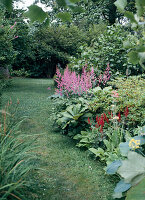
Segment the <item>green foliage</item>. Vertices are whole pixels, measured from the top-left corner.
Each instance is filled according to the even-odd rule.
[[[30,18],[31,22],[33,23],[35,21],[43,22],[47,17],[49,15],[45,14],[47,13],[43,11],[43,9],[36,5],[31,5],[29,8],[29,9],[25,14],[26,17]]]
[[[71,20],[71,14],[67,12],[63,12],[62,14],[61,12],[57,14],[58,19],[59,18],[64,22],[70,22]]]
[[[0,67],[5,68],[10,68],[14,60],[16,53],[13,48],[12,41],[13,39],[14,41],[16,30],[14,26],[14,28],[10,28],[15,23],[11,24],[13,23],[10,24],[7,19],[6,20],[4,16],[5,12],[5,11],[1,5],[0,3]]]
[[[128,79],[124,78],[118,78],[113,82],[110,84],[118,89],[119,96],[118,101],[118,111],[122,111],[123,112],[125,107],[128,107],[129,109],[128,122],[128,126],[131,127],[142,126],[144,123],[145,117],[144,119],[145,113],[145,107],[144,103],[145,99],[145,90],[144,86],[145,84],[145,80],[139,76],[138,77],[132,76],[134,77],[129,77]]]
[[[127,157],[127,159],[119,160],[112,163],[108,166],[106,171],[107,171],[108,174],[114,174],[116,173],[120,175],[122,179],[121,180],[117,185],[114,191],[114,198],[121,198],[122,196],[122,192],[124,192],[128,190],[132,185],[134,187],[130,190],[133,191],[131,193],[135,191],[136,193],[136,188],[138,183],[145,177],[145,160],[142,147],[145,143],[145,137],[143,136],[136,136],[132,138],[131,137],[127,138],[127,137],[125,138],[129,141],[119,144],[121,155]],[[138,195],[142,193],[142,183],[139,187],[141,189],[141,191],[136,194]],[[145,128],[142,128],[141,133],[142,131]],[[129,193],[130,195],[130,191],[129,190]]]
[[[119,128],[117,129],[109,128],[109,129],[105,131],[106,137],[107,138],[103,140],[104,146],[105,147],[101,148],[100,147],[96,149],[94,148],[90,148],[89,150],[93,153],[94,153],[96,157],[100,157],[100,158],[103,162],[104,160],[107,165],[116,160],[121,159],[121,157],[122,157],[120,153],[119,146],[120,142],[123,141],[124,137],[123,134],[123,130]]]
[[[139,184],[131,188],[127,193],[127,195],[126,200],[135,200],[139,198],[140,200],[144,200],[145,194],[144,193],[145,179],[145,177]]]
[[[142,156],[135,152],[129,152],[128,155],[128,159],[123,161],[122,160],[122,164],[119,168],[117,172],[118,173],[119,173],[126,183],[130,183],[133,186],[138,184],[145,176],[144,173],[145,175],[145,158]]]
[[[12,3],[13,5],[13,0],[0,0],[0,4],[1,2],[5,7],[7,10],[12,11],[13,6]]]
[[[126,37],[129,37],[131,42],[134,44],[134,38],[133,40],[131,36],[128,36],[128,32],[124,30],[124,29],[121,25],[118,25],[114,26],[108,26],[106,30],[101,34],[97,37],[95,36],[92,40],[92,45],[91,47],[87,47],[85,46],[81,47],[81,55],[76,58],[72,58],[70,66],[75,70],[81,71],[82,66],[87,65],[89,69],[92,65],[94,68],[98,73],[102,72],[105,68],[108,62],[110,66],[112,73],[119,72],[123,74],[127,73],[126,72],[127,67],[128,68],[132,69],[132,70],[140,68],[134,64],[133,66],[131,63],[128,63],[126,52],[126,50],[123,46],[122,41],[126,39]]]
[[[137,42],[133,45],[131,45],[131,47],[128,53],[129,61],[129,62],[133,62],[131,63],[135,64],[139,63],[142,67],[144,70],[145,68],[145,38],[144,27],[145,25],[144,18],[145,4],[143,0],[137,0],[135,1],[136,13],[134,14],[133,12],[127,11],[126,10],[127,0],[117,0],[115,3],[115,4],[119,10],[119,11],[123,13],[125,17],[126,17],[129,19],[133,29],[135,30],[134,33],[134,37],[136,41]],[[139,32],[138,37],[136,37],[136,33]]]
[[[23,30],[23,31],[20,32],[21,36],[21,40],[18,40],[15,44],[15,48],[16,48],[21,52],[22,52],[22,57],[17,56],[17,59],[15,65],[14,64],[14,69],[25,68],[26,71],[30,71],[32,77],[52,77],[55,73],[56,69],[56,65],[61,65],[61,67],[65,67],[68,62],[68,57],[71,55],[75,55],[78,51],[78,50],[80,43],[84,41],[84,38],[82,32],[78,30],[78,28],[74,26],[70,26],[69,28],[66,26],[52,27],[54,26],[50,27],[39,26],[38,28],[34,27],[34,32],[31,28],[32,33],[31,34],[29,33],[25,24],[23,26],[20,23],[20,27],[22,26]],[[23,50],[24,51],[20,50],[22,45]]]
[[[105,111],[109,111],[110,108],[108,107],[112,104],[113,98],[111,97],[112,87],[106,87],[103,89],[102,89],[99,87],[94,87],[96,88],[92,89],[92,93],[94,96],[95,97],[91,99],[93,100],[89,102],[89,107],[90,111],[92,111],[96,113],[103,113]]]
[[[69,135],[71,134],[73,135],[77,133],[81,130],[81,128],[85,123],[86,122],[87,122],[88,117],[92,116],[90,115],[92,114],[88,113],[88,107],[85,105],[79,104],[75,104],[77,105],[71,105],[66,108],[66,110],[61,112],[58,116],[58,120],[56,122],[58,125],[59,126],[63,129],[69,128],[70,132]]]
[[[19,70],[11,70],[11,76],[16,77],[30,77],[30,74],[27,70],[26,72],[24,68],[23,68]]]
[[[36,153],[34,153],[34,149],[38,147],[35,142],[36,136],[28,135],[27,136],[22,134],[20,130],[21,123],[25,120],[19,121],[17,124],[14,120],[14,113],[9,112],[11,104],[10,101],[7,106],[6,106],[4,110],[1,110],[2,116],[1,116],[0,139],[0,175],[1,173],[0,182],[0,198],[3,199],[15,198],[17,199],[21,198],[25,199],[24,195],[24,189],[31,187],[32,182],[28,178],[32,170],[36,169],[36,164],[34,164],[38,159],[36,155]]]
[[[95,145],[99,142],[99,132],[95,129],[91,130],[93,131],[81,131],[81,133],[74,136],[73,139],[80,141],[75,145],[78,147],[84,147],[89,148]]]
[[[120,112],[123,116],[124,115],[124,111],[127,106],[129,110],[129,115],[127,116],[127,120],[125,124],[127,123],[127,127],[130,128],[134,128],[138,126],[143,126],[145,118],[144,119],[145,113],[145,108],[144,104],[145,98],[144,93],[145,95],[144,88],[145,80],[139,76],[138,77],[132,76],[134,77],[129,77],[128,79],[124,78],[118,78],[110,83],[108,83],[118,90],[119,97],[117,99],[117,104],[116,113]],[[113,98],[111,95],[111,93],[113,89],[111,87],[105,88],[103,90],[98,87],[97,86],[97,90],[93,92],[94,96],[94,97],[90,103],[89,101],[89,110],[96,113],[97,112],[98,114],[103,112],[107,113],[111,111],[112,109]]]

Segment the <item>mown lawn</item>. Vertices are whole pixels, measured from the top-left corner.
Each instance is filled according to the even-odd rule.
[[[33,181],[34,185],[34,189],[28,192],[28,200],[100,200],[112,200],[111,196],[116,182],[115,178],[110,176],[104,175],[103,166],[99,161],[95,161],[89,157],[87,152],[81,150],[76,147],[74,141],[70,138],[64,135],[57,133],[53,130],[52,122],[50,118],[53,108],[52,100],[47,98],[49,95],[53,94],[54,90],[53,84],[53,80],[43,79],[26,79],[16,78],[12,80],[12,86],[5,91],[3,95],[3,106],[11,97],[13,104],[16,104],[18,98],[20,102],[19,107],[17,115],[18,119],[24,116],[27,116],[27,120],[23,124],[21,128],[25,134],[37,134],[35,133],[42,135],[36,140],[39,144],[38,154],[42,161],[38,163],[43,170],[37,171],[32,174]],[[46,89],[51,86],[51,91]]]

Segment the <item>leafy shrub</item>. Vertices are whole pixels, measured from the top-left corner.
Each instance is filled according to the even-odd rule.
[[[22,53],[22,57],[17,56],[13,69],[19,69],[20,66],[31,73],[31,77],[53,77],[56,71],[56,67],[58,63],[60,64],[62,68],[64,68],[68,62],[70,54],[71,55],[75,55],[78,51],[80,44],[85,42],[84,39],[83,34],[76,26],[72,26],[68,27],[66,26],[52,27],[54,26],[45,27],[42,25],[34,24],[34,25],[30,30],[28,29],[27,28],[25,24],[23,24],[22,29],[23,27],[23,31],[21,31],[21,24],[19,24],[19,30],[20,38],[14,43],[15,47],[15,49],[21,53]],[[23,49],[23,52],[21,52],[21,45]]]
[[[30,77],[30,73],[23,68],[19,69],[21,70],[11,70],[11,76],[18,77]]]
[[[124,74],[125,74],[127,69],[130,69],[133,73],[137,74],[138,72],[142,73],[140,67],[132,64],[128,62],[126,53],[126,49],[123,46],[123,45],[122,41],[126,39],[126,37],[130,37],[130,41],[134,44],[135,42],[131,35],[129,36],[129,32],[125,31],[123,27],[119,25],[115,25],[117,26],[108,26],[106,31],[104,31],[104,33],[99,35],[99,37],[95,38],[92,46],[82,46],[80,47],[81,53],[81,55],[77,57],[71,57],[70,60],[70,67],[75,70],[80,71],[82,67],[83,66],[87,65],[88,67],[89,68],[93,66],[95,71],[95,73],[99,73],[103,71],[104,70],[107,63],[109,63],[111,68],[112,73],[114,73],[118,72]]]
[[[145,122],[145,117],[144,119],[145,113],[145,103],[144,105],[145,99],[145,90],[144,86],[145,84],[145,80],[139,76],[138,77],[132,76],[134,77],[129,77],[128,79],[124,78],[118,78],[110,84],[113,86],[117,88],[118,89],[117,91],[119,95],[118,100],[118,110],[124,112],[125,107],[128,107],[129,109],[128,121],[128,125],[130,128],[133,127],[142,126]]]
[[[127,106],[129,110],[129,114],[127,118],[127,124],[128,128],[134,128],[138,126],[142,126],[144,124],[145,108],[144,104],[145,98],[144,93],[145,95],[144,88],[145,81],[140,76],[138,77],[129,77],[128,79],[124,78],[118,78],[114,81],[109,84],[118,89],[117,92],[119,96],[118,95],[117,102],[116,113],[124,114],[126,108]],[[92,90],[94,95],[93,101],[89,103],[89,108],[94,112],[101,113],[106,112],[106,113],[110,112],[114,99],[112,96],[112,91],[114,90],[110,87],[102,89],[98,87]]]
[[[34,150],[36,148],[36,144],[35,141],[36,137],[33,135],[34,136],[29,135],[25,135],[20,132],[20,125],[22,124],[23,120],[18,122],[18,123],[14,121],[14,113],[10,113],[10,107],[13,106],[11,101],[5,106],[5,110],[1,110],[2,117],[1,115],[0,134],[0,158],[1,156],[0,163],[0,175],[1,173],[0,182],[0,199],[21,199],[19,198],[25,199],[24,194],[24,189],[31,187],[34,183],[32,184],[28,178],[33,169],[37,169],[35,164],[38,159]]]
[[[16,53],[13,48],[12,41],[12,40],[17,39],[18,36],[16,34],[16,22],[13,24],[9,24],[8,20],[4,17],[5,11],[1,5],[0,3],[0,66],[3,68],[10,68],[14,60]]]

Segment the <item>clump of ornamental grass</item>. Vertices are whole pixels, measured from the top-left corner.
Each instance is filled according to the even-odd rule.
[[[27,199],[24,195],[24,191],[26,191],[28,186],[29,188],[32,186],[29,177],[30,173],[35,169],[36,169],[36,164],[33,163],[37,163],[38,159],[35,152],[36,152],[36,148],[37,148],[35,140],[36,140],[37,136],[26,135],[22,134],[20,130],[20,126],[25,119],[22,120],[16,123],[10,123],[8,122],[12,121],[13,115],[9,111],[10,106],[11,108],[12,102],[9,102],[7,106],[2,110],[0,112],[1,117],[0,118],[0,173],[0,199],[6,200],[7,199],[17,199],[19,200],[24,199],[22,200]]]

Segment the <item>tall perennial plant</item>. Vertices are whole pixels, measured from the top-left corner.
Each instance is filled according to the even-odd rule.
[[[61,95],[65,94],[67,97],[74,94],[81,96],[83,94],[87,94],[89,90],[90,89],[97,85],[97,81],[99,86],[102,82],[104,86],[106,83],[110,78],[110,69],[109,65],[108,65],[103,75],[101,75],[101,79],[96,77],[93,67],[92,66],[91,71],[87,72],[86,67],[83,67],[81,76],[80,74],[77,75],[75,71],[73,73],[70,69],[69,71],[68,65],[66,68],[63,75],[61,74],[59,69],[57,67],[56,70],[56,77],[55,81],[57,82],[57,86],[56,93]]]

